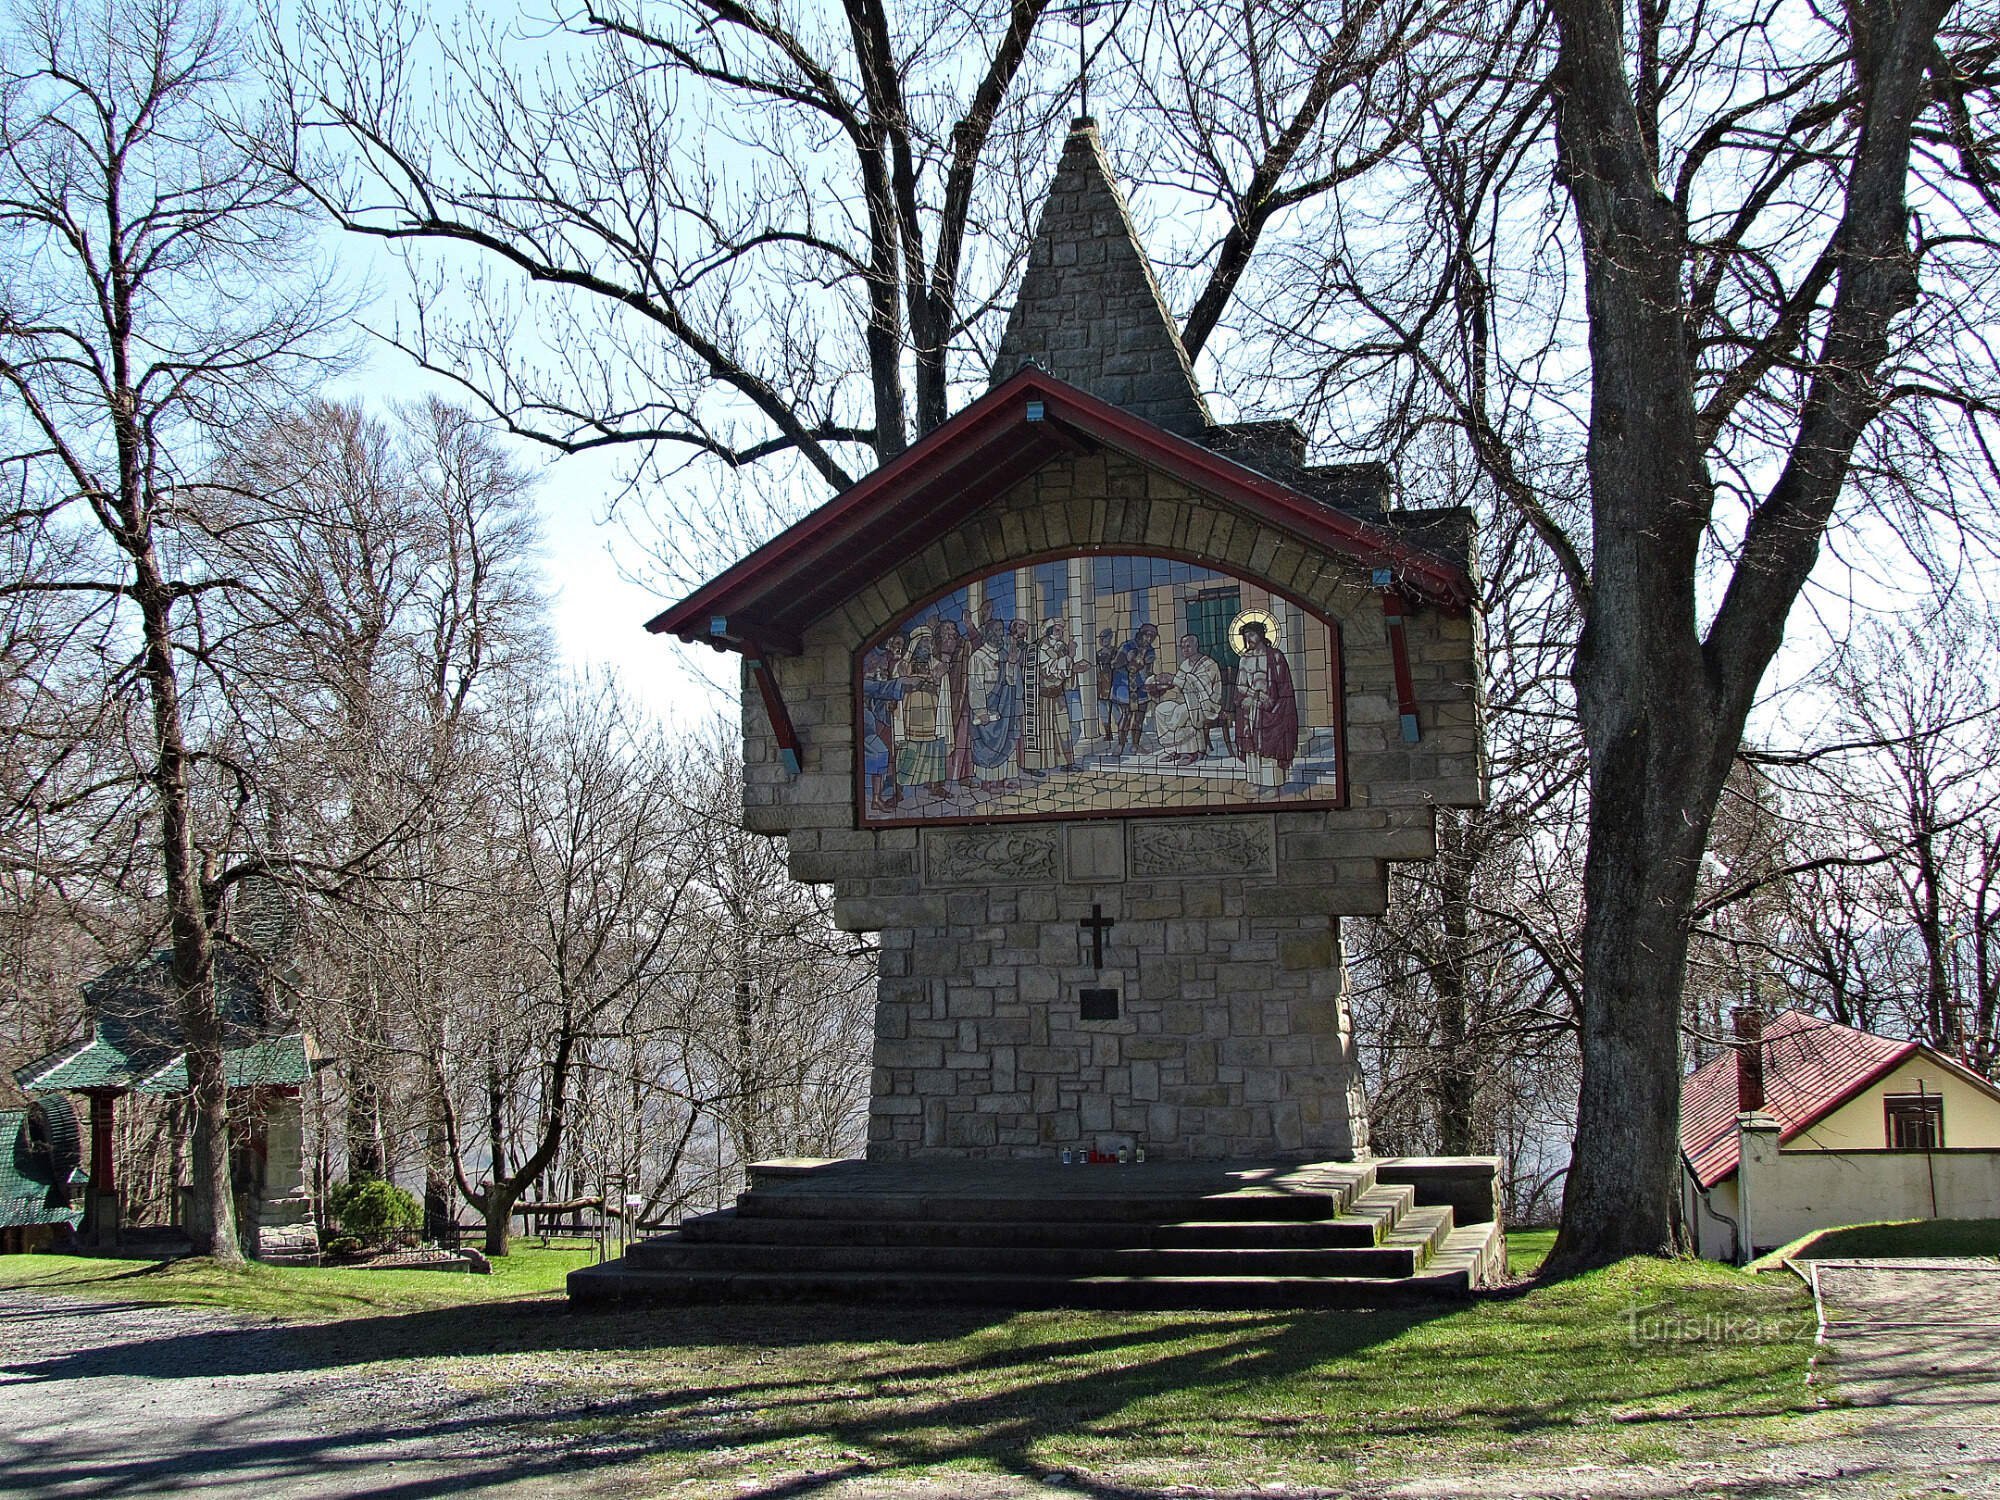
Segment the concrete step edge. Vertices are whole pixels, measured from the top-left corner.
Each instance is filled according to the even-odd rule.
[[[683,1243],[656,1246],[652,1251],[627,1255],[633,1266],[648,1270],[756,1274],[788,1272],[858,1274],[904,1277],[940,1275],[1046,1275],[1072,1278],[1102,1275],[1134,1275],[1160,1279],[1181,1275],[1342,1275],[1388,1279],[1417,1273],[1431,1252],[1428,1243],[1406,1245],[1226,1248],[1116,1248],[754,1246]]]
[[[1336,1218],[1346,1205],[1346,1196],[1332,1193],[1234,1193],[1204,1197],[1105,1196],[1101,1197],[974,1197],[962,1195],[812,1194],[752,1191],[742,1194],[735,1209],[739,1218],[795,1218],[933,1221],[944,1219],[967,1221],[1171,1222],[1197,1218],[1309,1221]]]
[[[677,1235],[682,1242],[725,1245],[794,1246],[811,1244],[895,1247],[966,1245],[978,1247],[1224,1249],[1236,1245],[1306,1248],[1365,1248],[1381,1244],[1395,1220],[1388,1213],[1367,1211],[1314,1220],[1188,1220],[1157,1223],[1079,1220],[885,1220],[740,1217],[732,1214],[710,1214],[683,1221]]]
[[[852,1301],[947,1301],[1000,1306],[1129,1306],[1148,1307],[1349,1306],[1463,1299],[1470,1287],[1470,1278],[1460,1270],[1392,1278],[1280,1276],[1260,1277],[1076,1277],[964,1275],[941,1274],[893,1281],[867,1274],[702,1273],[630,1271],[609,1263],[570,1274],[570,1296],[583,1304],[649,1300],[714,1302],[737,1300]]]

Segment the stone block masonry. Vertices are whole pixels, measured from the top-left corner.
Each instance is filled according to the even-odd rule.
[[[1153,1159],[1197,1159],[1281,1155],[1328,1159],[1366,1154],[1365,1110],[1347,1015],[1336,918],[1246,915],[1245,880],[1203,882],[1214,903],[1190,902],[1181,881],[954,893],[952,921],[886,935],[881,953],[868,1154],[874,1160],[941,1154],[1007,1157],[1143,1146]],[[1116,1020],[1083,1020],[1078,996],[1084,987],[1113,987],[1120,995]],[[1111,921],[1099,971],[1078,923],[1095,910]],[[1206,903],[1219,908],[1212,916],[1188,915]]]
[[[1095,126],[1081,122],[1068,139],[1049,194],[1043,205],[1024,278],[993,366],[994,381],[1003,380],[1028,360],[1124,409],[1187,436],[1204,433],[1210,422],[1189,363],[1121,195],[1115,185]]]
[[[873,1158],[1052,1156],[1060,1150],[1141,1146],[1160,1160],[1249,1156],[1333,1159],[1367,1154],[1366,1108],[1349,1023],[1339,918],[1382,910],[1388,862],[1434,856],[1433,807],[1479,803],[1485,790],[1475,620],[1425,608],[1407,617],[1420,740],[1404,741],[1381,598],[1358,566],[1314,554],[1183,484],[1109,452],[1052,464],[890,571],[806,632],[801,655],[775,659],[778,681],[805,742],[803,774],[784,773],[755,687],[745,681],[746,822],[788,839],[791,875],[832,885],[839,925],[881,935],[868,1153]],[[1015,556],[1146,546],[1152,544],[1262,578],[1339,625],[1348,792],[1344,805],[1167,817],[861,829],[855,816],[855,648],[924,599]],[[1116,1020],[1083,1020],[1081,989],[1115,990]],[[1095,910],[1108,920],[1100,971],[1079,923]]]
[[[857,557],[879,557],[843,603],[809,624],[772,668],[804,747],[797,775],[781,761],[759,691],[745,676],[745,823],[788,838],[791,876],[832,885],[837,924],[881,936],[868,1154],[875,1159],[1046,1157],[1063,1150],[1141,1147],[1158,1159],[1359,1157],[1367,1152],[1366,1110],[1351,1035],[1340,919],[1383,909],[1387,862],[1435,856],[1434,808],[1485,800],[1478,619],[1402,600],[1405,701],[1370,542],[1329,552],[1325,516],[1302,521],[1301,505],[1354,516],[1304,469],[1304,438],[1287,423],[1215,428],[1092,123],[1077,121],[1064,147],[992,374],[1000,388],[1027,362],[1157,428],[1261,467],[1261,481],[1222,472],[1115,427],[1064,444],[1037,472],[961,514],[962,494],[910,491],[911,518],[886,521]],[[1021,730],[1021,781],[997,772],[993,795],[951,805],[945,781],[968,784],[970,765],[945,772],[946,742],[968,755],[975,732],[940,733],[938,673],[882,665],[864,686],[857,653],[954,588],[980,591],[1003,570],[1066,564],[1040,605],[1072,623],[1084,668],[1069,719],[1073,762],[1081,719],[1101,727],[1098,694],[1157,690],[1091,655],[1103,616],[1074,609],[1104,596],[1089,567],[1139,553],[1168,573],[1131,571],[1115,615],[1131,632],[1178,617],[1214,666],[1254,674],[1271,706],[1277,671],[1217,639],[1223,590],[1180,594],[1172,570],[1187,563],[1246,585],[1235,602],[1286,611],[1264,622],[1316,660],[1300,748],[1320,757],[1307,795],[1282,793],[1292,762],[1228,743],[1229,712],[1202,727],[1201,753],[1172,759],[1175,774],[1207,775],[1207,758],[1242,762],[1242,793],[1217,797],[1132,772],[1139,731],[1104,764],[1062,765],[1062,744]],[[879,793],[890,734],[877,717],[872,746],[857,743],[856,695],[866,690],[915,725],[895,792],[861,819],[859,772],[873,753]],[[1424,549],[1469,547],[1469,522],[1457,512],[1391,515],[1386,470],[1348,476],[1367,491],[1366,515]],[[974,687],[968,664],[951,704],[1004,723],[1004,690]],[[1017,591],[995,616],[1039,628]],[[1077,798],[1060,795],[1069,775],[1096,777]],[[1170,633],[1156,667],[1173,673],[1177,640]],[[1164,699],[1203,703],[1207,695],[1175,686]],[[1153,721],[1165,755],[1165,701]]]
[[[1479,638],[1468,514],[1393,512],[1393,479],[1383,466],[1308,467],[1304,435],[1288,421],[1215,425],[1091,121],[1080,119],[1064,145],[986,396],[824,509],[659,617],[652,627],[728,649],[775,651],[743,684],[745,826],[787,839],[792,878],[830,885],[836,924],[880,937],[869,1156],[877,1159],[1034,1157],[1135,1146],[1160,1159],[1335,1159],[1367,1153],[1366,1108],[1351,1037],[1341,920],[1384,908],[1388,862],[1435,857],[1434,808],[1485,801]],[[781,757],[764,701],[769,690],[798,735]]]

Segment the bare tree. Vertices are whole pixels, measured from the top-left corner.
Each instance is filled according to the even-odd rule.
[[[1917,625],[1865,631],[1855,652],[1834,671],[1842,739],[1875,747],[1840,779],[1847,814],[1870,845],[1889,855],[1882,868],[1893,884],[1895,904],[1887,914],[1913,941],[1916,973],[1901,987],[1906,1031],[1989,1076],[2000,1061],[1993,974],[1996,909],[1994,850],[2000,838],[2000,787],[1993,783],[1994,749],[2000,745],[2000,684],[1992,668],[1995,634],[1956,610]]]
[[[6,389],[6,460],[38,503],[34,527],[68,541],[74,566],[43,584],[96,602],[107,704],[136,689],[148,707],[132,768],[149,793],[158,896],[169,938],[194,1107],[192,1237],[201,1252],[235,1260],[220,1027],[211,996],[212,961],[227,891],[258,862],[227,859],[233,840],[204,836],[205,776],[229,774],[194,738],[205,715],[203,605],[230,582],[192,566],[182,544],[200,509],[215,436],[308,364],[341,314],[310,258],[311,226],[296,182],[266,166],[253,107],[244,107],[244,40],[221,10],[200,0],[121,0],[89,10],[39,0],[14,13],[0,59],[0,388]],[[213,806],[230,809],[233,796],[218,787]]]
[[[733,739],[713,729],[693,749],[712,768],[695,786],[702,794],[691,829],[698,870],[697,899],[688,918],[701,934],[686,974],[690,1000],[703,1021],[696,1033],[703,1072],[714,1080],[718,1111],[740,1164],[775,1154],[830,1155],[859,1148],[873,1032],[874,952],[832,926],[829,891],[789,880],[783,843],[741,828],[741,766]]]
[[[348,1175],[390,1176],[394,1061],[390,1032],[406,990],[427,980],[422,914],[436,895],[425,867],[475,788],[467,784],[467,739],[494,731],[484,710],[544,665],[540,594],[532,575],[535,529],[528,474],[465,412],[434,399],[373,418],[357,405],[321,401],[271,415],[237,436],[227,464],[243,508],[242,524],[216,527],[213,549],[229,570],[258,584],[232,595],[239,676],[256,687],[266,721],[258,775],[302,840],[329,851],[331,864],[368,874],[325,890],[313,943],[316,985],[337,1003],[322,1014],[344,1088]]]
[[[1743,7],[1556,3],[1484,18],[1494,64],[1474,97],[1438,110],[1374,186],[1327,209],[1318,295],[1255,299],[1275,333],[1305,329],[1292,343],[1325,407],[1375,419],[1354,433],[1398,453],[1446,433],[1504,501],[1530,520],[1571,593],[1580,629],[1572,673],[1590,771],[1581,1018],[1583,1081],[1556,1271],[1677,1245],[1679,1026],[1691,917],[1716,806],[1766,673],[1830,535],[1905,546],[1919,566],[1978,536],[1977,517],[1928,476],[1981,471],[1994,374],[1973,329],[1995,290],[1990,175],[1976,118],[1991,88],[1991,15],[1942,1],[1767,14]],[[1545,190],[1552,173],[1567,200],[1558,214]]]
[[[45,587],[73,576],[74,549],[52,546],[32,507],[23,504],[0,527],[0,576],[10,581],[0,587],[0,955],[5,997],[0,1003],[0,1095],[12,1092],[11,1070],[75,1038],[84,1020],[80,985],[147,936],[151,914],[131,898],[134,870],[149,864],[140,827],[130,816],[129,799],[105,788],[122,785],[130,768],[112,734],[88,641],[96,606],[89,598]]]
[[[1638,31],[1628,38],[1619,11],[1583,0],[1558,0],[1559,169],[1576,211],[1591,333],[1591,571],[1577,581],[1585,618],[1575,672],[1593,783],[1584,940],[1583,1087],[1563,1227],[1552,1261],[1558,1271],[1678,1244],[1678,1006],[1690,905],[1714,809],[1757,693],[1844,492],[1857,446],[1893,399],[1891,332],[1918,301],[1928,246],[1913,230],[1908,193],[1920,116],[1949,141],[1962,78],[1940,44],[1950,0],[1864,5],[1820,16],[1815,48],[1771,81],[1735,79],[1737,100],[1670,170],[1661,147],[1662,98],[1684,97],[1704,55],[1703,26],[1668,32],[1663,8],[1641,7]],[[1740,551],[1708,618],[1699,604],[1702,542],[1716,518],[1718,445],[1768,436],[1772,479],[1744,492]],[[1790,227],[1818,241],[1780,271],[1758,209],[1784,198]],[[1735,211],[1708,211],[1693,186],[1718,155],[1748,191]],[[1803,223],[1786,188],[1816,178]],[[1966,31],[1960,39],[1990,49],[1991,31]],[[1770,127],[1785,130],[1783,149],[1767,151]],[[1967,157],[1976,189],[1985,179],[1975,151]]]
[[[1996,877],[2000,862],[2000,792],[1990,776],[2000,719],[2000,687],[1992,675],[1993,625],[1953,606],[1915,620],[1868,626],[1827,671],[1826,742],[1788,753],[1750,753],[1745,765],[1770,785],[1785,822],[1783,845],[1745,875],[1735,876],[1695,908],[1709,938],[1733,908],[1752,913],[1727,940],[1804,1002],[1844,1023],[1918,1038],[1990,1076],[2000,1057],[1995,989]]]
[[[1985,469],[1995,385],[1979,323],[1992,312],[1994,179],[1984,124],[1994,78],[1991,10],[1939,0],[1873,0],[1836,12],[1557,0],[1548,7],[1464,7],[1444,27],[1396,8],[1354,8],[1351,39],[1301,11],[1296,36],[1247,28],[1237,62],[1221,44],[1190,50],[1186,79],[1257,79],[1271,59],[1283,86],[1241,108],[1211,140],[1193,126],[1163,158],[1201,164],[1195,187],[1232,221],[1214,252],[1219,291],[1188,330],[1241,380],[1264,335],[1284,342],[1321,418],[1340,418],[1350,441],[1400,458],[1441,442],[1526,520],[1569,593],[1579,641],[1571,672],[1590,771],[1580,1029],[1584,1072],[1559,1269],[1676,1244],[1679,1029],[1693,910],[1716,808],[1763,679],[1830,535],[1883,536],[1890,515],[1922,564],[1948,544],[1924,523],[1980,524],[1931,474]],[[855,6],[836,20],[690,0],[640,16],[604,11],[573,17],[541,75],[511,67],[491,32],[438,38],[397,6],[309,10],[285,66],[305,160],[315,138],[337,140],[347,173],[323,201],[348,228],[391,242],[469,249],[484,266],[567,294],[545,384],[525,385],[503,364],[521,309],[499,281],[476,285],[453,327],[422,326],[410,347],[481,391],[497,413],[565,449],[640,440],[730,466],[787,453],[833,487],[850,480],[849,444],[881,459],[944,416],[956,348],[970,370],[981,324],[968,266],[982,185],[1036,121],[995,125],[1028,97],[1027,43],[1040,12],[902,14]],[[1349,55],[1391,60],[1398,86],[1357,114],[1387,133],[1346,137],[1334,104]],[[420,39],[441,59],[450,90],[435,140],[410,84]],[[762,536],[768,511],[690,527],[699,561]],[[706,149],[723,100],[744,104],[728,158]],[[841,142],[841,171],[823,174],[797,135]],[[1430,35],[1444,57],[1484,64],[1442,76],[1417,71]],[[1343,191],[1308,194],[1317,152]],[[1271,203],[1295,210],[1276,243]],[[670,89],[706,104],[675,116]]]
[[[658,733],[639,730],[615,688],[579,681],[516,728],[499,763],[493,903],[485,931],[494,948],[491,984],[477,1008],[459,1017],[460,1034],[447,1045],[475,1066],[469,1089],[482,1127],[486,1180],[474,1183],[464,1166],[473,1137],[456,1094],[446,1092],[445,1119],[465,1196],[485,1217],[488,1253],[505,1254],[514,1207],[557,1161],[570,1128],[587,1047],[617,1012],[662,990],[693,934],[677,918],[694,873],[675,787],[675,765]]]
[[[1170,3],[1147,4],[1111,34],[1122,72],[1112,80],[1115,101],[1145,125],[1133,147],[1142,182],[1157,187],[1177,205],[1165,236],[1189,254],[1192,299],[1180,333],[1190,358],[1198,358],[1216,332],[1268,234],[1283,239],[1284,225],[1303,208],[1382,167],[1411,138],[1429,113],[1479,75],[1488,59],[1465,35],[1458,4],[1363,0],[1328,5],[1285,2],[1228,8]]]
[[[745,1165],[767,1155],[856,1155],[862,1145],[873,1027],[873,953],[833,927],[826,891],[788,880],[782,844],[741,829],[741,768],[733,733],[716,724],[680,744],[676,785],[692,878],[675,918],[682,931],[665,983],[635,994],[587,1045],[589,1075],[569,1153],[571,1183],[623,1185],[634,1220],[649,1225],[723,1200],[742,1186]]]
[[[1525,519],[1502,511],[1481,538],[1482,613],[1486,623],[1490,801],[1484,809],[1439,811],[1437,861],[1392,869],[1390,909],[1381,918],[1357,924],[1355,1026],[1370,1072],[1370,1143],[1383,1153],[1501,1153],[1511,1212],[1544,1218],[1559,1188],[1569,1142],[1564,1120],[1575,1100],[1575,1027],[1580,965],[1573,939],[1582,901],[1577,839],[1584,815],[1583,761],[1565,669],[1571,635],[1564,617],[1566,602]]]
[[[719,484],[737,467],[775,459],[836,490],[946,418],[953,384],[985,373],[976,330],[1025,241],[1020,177],[1047,139],[1024,92],[1043,0],[977,7],[937,0],[893,10],[882,0],[856,0],[842,10],[718,0],[564,6],[533,52],[507,24],[472,13],[447,23],[407,0],[304,0],[270,27],[272,66],[293,98],[296,167],[330,213],[342,227],[409,253],[424,290],[418,323],[393,337],[425,366],[459,382],[514,431],[567,453],[623,444],[637,464],[675,468],[694,459]],[[663,549],[696,548],[695,569],[759,539],[786,499],[767,482],[743,493],[747,517],[690,501],[658,535]]]

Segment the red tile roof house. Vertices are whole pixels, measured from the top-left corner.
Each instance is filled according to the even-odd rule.
[[[1881,1220],[2000,1217],[2000,1088],[1923,1044],[1886,1038],[1791,1009],[1762,1024],[1754,1010],[1738,1010],[1736,1045],[1692,1074],[1684,1084],[1680,1132],[1688,1221],[1698,1255],[1741,1263],[1817,1229]]]

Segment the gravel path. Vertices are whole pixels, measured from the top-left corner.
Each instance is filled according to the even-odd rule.
[[[1938,1423],[1967,1425],[1990,1434],[2000,1422],[2000,1262],[1972,1259],[1942,1259],[1926,1261],[1829,1261],[1813,1263],[1814,1288],[1821,1310],[1823,1339],[1820,1362],[1836,1378],[1843,1399],[1855,1405],[1921,1407]]]
[[[422,1375],[386,1377],[353,1370],[351,1357],[325,1359],[339,1328],[274,1324],[203,1309],[58,1298],[22,1291],[0,1293],[0,1497],[95,1497],[199,1494],[206,1500],[289,1500],[293,1497],[611,1495],[629,1492],[596,1484],[570,1451],[497,1441],[492,1414]]]

